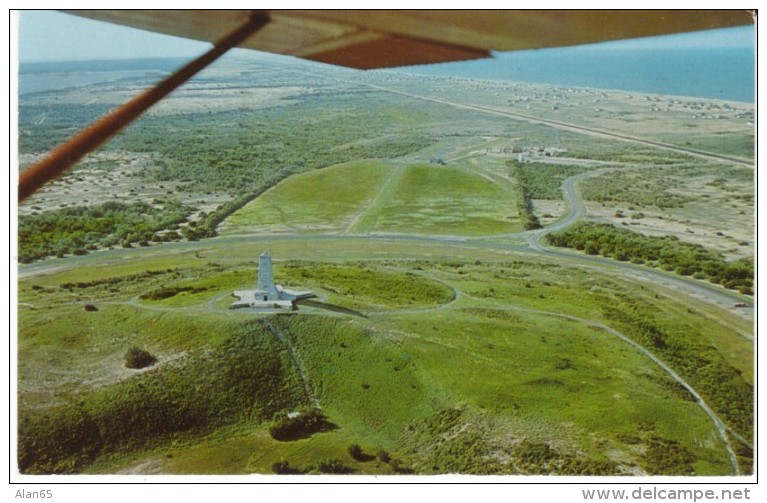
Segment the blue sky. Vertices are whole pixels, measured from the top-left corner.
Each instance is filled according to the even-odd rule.
[[[19,39],[19,58],[21,62],[78,60],[89,59],[123,59],[147,57],[191,57],[199,54],[209,48],[209,44],[119,26],[52,11],[23,11],[20,16]],[[738,28],[604,43],[593,45],[595,50],[649,48],[754,47],[754,27]]]
[[[20,13],[19,34],[19,60],[23,62],[137,58],[148,57],[190,57],[198,55],[210,48],[210,44],[115,25],[52,11],[24,11]]]

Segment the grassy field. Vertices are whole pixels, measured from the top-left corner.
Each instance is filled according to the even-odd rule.
[[[377,232],[464,235],[500,234],[520,230],[519,217],[515,194],[506,187],[481,176],[452,168],[432,165],[415,165],[408,166],[391,197],[373,210],[376,218],[371,218],[370,231]]]
[[[315,172],[295,176],[281,183],[230,217],[220,231],[223,236],[250,233],[394,233],[444,235],[480,235],[513,232],[521,229],[519,215],[513,185],[496,183],[493,179],[448,166],[418,164],[405,166],[377,161],[360,161],[336,166]]]
[[[339,469],[354,473],[619,473],[728,474],[730,469],[724,448],[710,419],[664,371],[632,347],[597,326],[609,322],[605,307],[626,309],[625,291],[636,297],[632,310],[662,319],[666,332],[697,333],[705,346],[678,341],[692,352],[715,346],[725,364],[737,369],[746,384],[751,382],[752,345],[734,331],[743,324],[723,310],[714,324],[663,292],[583,270],[539,262],[503,259],[503,254],[445,246],[445,258],[422,260],[418,248],[393,243],[384,248],[390,258],[378,260],[343,259],[338,255],[360,253],[348,240],[319,242],[332,261],[318,262],[306,259],[307,251],[294,243],[264,245],[294,259],[276,262],[275,279],[287,285],[315,289],[328,302],[365,311],[370,318],[343,316],[313,308],[286,316],[261,316],[227,309],[229,291],[253,284],[256,270],[251,245],[217,245],[214,239],[184,253],[157,250],[147,260],[122,249],[114,268],[82,256],[78,266],[20,280],[19,395],[23,434],[32,437],[53,419],[62,425],[51,438],[62,438],[79,420],[93,423],[98,434],[84,451],[50,450],[60,458],[30,464],[31,470],[100,473],[272,473],[274,463],[285,460],[291,469],[305,474]],[[333,427],[295,440],[279,441],[268,434],[272,410],[290,411],[314,397]],[[276,403],[271,392],[242,403],[237,387],[223,388],[233,378],[243,386],[268,382],[284,400]],[[124,353],[135,345],[155,355],[159,362],[146,370],[125,369]],[[226,417],[185,402],[188,388],[215,395]],[[243,374],[249,367],[236,364],[239,353],[272,369],[268,374]],[[161,300],[140,299],[146,292],[178,288],[180,293]],[[117,434],[108,426],[128,412],[133,417]],[[346,448],[359,443],[365,456],[353,460]],[[172,425],[147,431],[145,421]],[[381,448],[389,453],[387,463],[376,457]],[[34,450],[25,450],[25,460],[35,459]],[[183,415],[167,417],[165,406]]]
[[[294,176],[281,183],[230,217],[221,229],[221,235],[250,233],[311,232],[341,232],[350,224],[354,216],[363,210],[375,196],[380,186],[390,174],[392,168],[383,163],[375,161],[361,161],[335,166],[314,172]]]

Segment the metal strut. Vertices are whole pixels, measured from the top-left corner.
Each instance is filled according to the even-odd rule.
[[[219,41],[207,52],[184,66],[150,89],[133,98],[116,109],[105,115],[55,149],[44,159],[20,173],[19,178],[18,198],[20,203],[46,183],[57,176],[77,162],[84,156],[97,148],[122,129],[130,124],[140,115],[156,103],[214,61],[230,49],[237,46],[258,30],[267,24],[270,18],[264,13],[254,11],[247,22]]]

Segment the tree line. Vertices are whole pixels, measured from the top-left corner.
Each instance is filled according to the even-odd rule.
[[[551,234],[547,237],[549,243],[554,246],[577,249],[591,255],[598,255],[639,264],[644,264],[698,279],[704,279],[747,295],[753,295],[754,265],[752,260],[744,259],[727,261],[718,253],[707,249],[700,245],[681,241],[676,236],[665,236],[661,237],[647,236],[607,224],[582,222],[562,232]]]
[[[162,235],[156,234],[160,231],[176,228],[187,219],[192,209],[173,199],[162,201],[163,205],[155,206],[145,202],[129,203],[109,201],[99,205],[86,207],[69,207],[37,214],[27,215],[19,218],[18,239],[19,262],[29,262],[53,256],[61,257],[67,254],[83,255],[100,247],[108,247],[117,245],[128,246],[135,244],[146,244],[150,241],[170,240],[182,238],[174,231]]]

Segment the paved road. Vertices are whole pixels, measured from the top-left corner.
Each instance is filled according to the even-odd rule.
[[[544,235],[561,230],[583,219],[586,213],[585,207],[576,186],[578,182],[593,176],[598,176],[613,169],[607,168],[576,175],[565,180],[562,187],[564,196],[570,207],[569,213],[563,218],[548,227],[530,232],[527,238],[529,248],[542,255],[576,261],[580,263],[589,263],[614,270],[621,270],[631,275],[647,278],[658,284],[663,284],[718,305],[724,308],[731,309],[736,302],[751,302],[749,298],[743,295],[709,283],[647,267],[596,256],[592,256],[566,249],[549,247],[543,241]],[[735,312],[748,319],[753,319],[753,307],[739,308]],[[739,332],[742,337],[753,340],[753,335]]]
[[[723,161],[753,168],[755,165],[754,161],[697,149],[689,148],[614,132],[602,130],[596,128],[536,117],[511,111],[473,104],[463,103],[396,90],[372,84],[364,84],[370,87],[383,91],[413,98],[465,109],[477,111],[493,115],[497,115],[536,124],[541,124],[565,130],[601,137],[616,139],[626,142],[644,145],[715,161]]]
[[[614,170],[616,168],[604,168],[597,170],[583,173],[570,177],[563,182],[562,188],[565,199],[568,204],[570,209],[567,215],[563,218],[544,228],[530,232],[528,239],[528,243],[531,249],[540,252],[546,252],[550,249],[541,243],[542,238],[547,234],[562,230],[574,224],[585,217],[586,213],[586,209],[575,184],[584,179],[595,177]]]
[[[674,275],[658,270],[605,258],[557,249],[546,248],[539,240],[530,244],[530,232],[518,234],[527,237],[528,242],[519,244],[495,242],[487,239],[471,239],[455,236],[396,235],[392,234],[370,235],[345,235],[333,234],[311,235],[296,234],[292,235],[250,235],[219,237],[208,240],[162,244],[140,249],[141,253],[181,251],[198,249],[207,246],[221,246],[244,243],[253,244],[284,241],[311,242],[330,240],[342,240],[376,242],[410,242],[416,244],[430,244],[444,251],[449,246],[468,248],[511,251],[537,256],[551,257],[574,266],[588,266],[625,274],[635,279],[641,278],[662,284],[679,291],[724,308],[731,309],[734,303],[753,300],[736,292],[700,281]],[[92,264],[97,255],[105,260],[126,258],[139,255],[136,250],[113,249],[101,251],[85,256],[77,256],[19,265],[18,278],[24,278],[40,274],[46,274],[84,264]],[[740,309],[735,312],[748,319],[753,319],[753,309]]]
[[[612,131],[608,131],[595,128],[522,114],[517,112],[480,105],[452,101],[445,99],[420,95],[369,83],[349,81],[341,78],[316,75],[311,73],[293,70],[281,70],[286,73],[292,73],[351,83],[355,85],[362,85],[385,92],[446,105],[458,108],[511,118],[517,120],[523,120],[530,123],[546,125],[560,129],[599,137],[615,139],[631,143],[643,145],[715,161],[721,161],[754,168],[755,161],[708,151],[699,150],[633,136]]]

